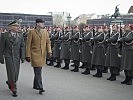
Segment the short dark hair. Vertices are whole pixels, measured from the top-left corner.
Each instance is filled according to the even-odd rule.
[[[44,20],[40,19],[36,19],[36,23],[44,23]]]

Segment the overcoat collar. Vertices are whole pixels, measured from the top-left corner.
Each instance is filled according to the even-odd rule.
[[[16,35],[15,39],[13,38],[11,32],[8,32],[8,38],[9,40],[13,45],[17,43],[21,37],[20,38],[20,33],[16,33]]]

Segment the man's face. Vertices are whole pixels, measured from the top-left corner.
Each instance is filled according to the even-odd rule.
[[[79,29],[77,27],[73,30],[75,31],[79,31]]]
[[[10,28],[11,31],[15,32],[19,32],[20,30],[20,25],[11,25]]]
[[[104,30],[104,32],[108,32],[109,30],[109,28],[107,26]]]
[[[90,31],[90,28],[88,27],[86,27],[86,31]]]
[[[44,28],[44,23],[37,23],[37,27],[42,28]]]
[[[61,31],[61,28],[59,27],[58,26],[57,31]]]
[[[103,32],[103,29],[102,28],[98,28],[98,32]]]
[[[124,28],[125,31],[130,31],[130,29],[131,31],[130,26],[126,25]]]
[[[67,27],[66,31],[70,31],[69,27],[68,29]]]
[[[118,26],[114,25],[112,28],[113,31],[117,31],[118,30]]]

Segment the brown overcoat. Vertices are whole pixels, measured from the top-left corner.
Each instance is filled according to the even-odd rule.
[[[51,50],[51,45],[49,37],[47,30],[43,29],[42,28],[39,34],[39,31],[36,29],[32,29],[31,31],[30,29],[27,37],[26,46],[26,57],[30,57],[31,61],[31,65],[34,67],[40,67],[44,66],[46,58],[46,53],[49,52],[47,53],[52,53]]]

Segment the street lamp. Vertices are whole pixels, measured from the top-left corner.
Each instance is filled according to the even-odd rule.
[[[50,14],[52,17],[52,28],[53,26],[53,12],[49,12],[47,13],[51,13]]]
[[[22,19],[17,20],[20,22],[18,23],[22,23]]]
[[[18,18],[18,22],[21,26],[21,24],[23,20],[20,18],[19,20]]]
[[[69,28],[70,26],[70,22],[72,17],[70,16],[70,12],[69,15],[67,17]]]

